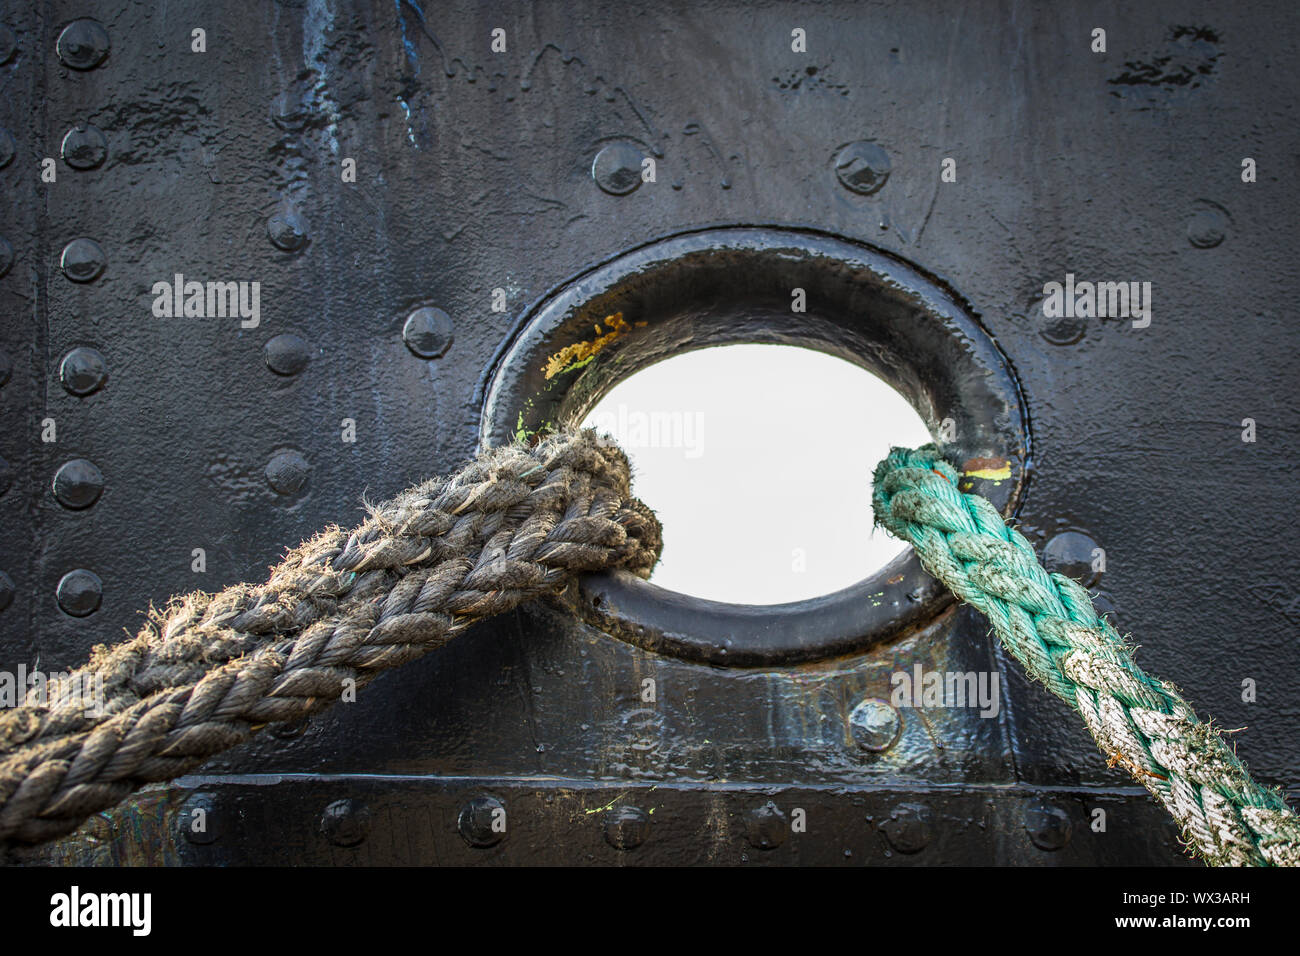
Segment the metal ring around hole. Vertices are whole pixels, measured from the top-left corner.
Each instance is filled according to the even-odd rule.
[[[936,433],[947,422],[953,433],[944,450],[964,473],[963,488],[987,496],[1004,515],[1014,514],[1024,490],[1030,457],[1029,423],[1012,367],[957,295],[907,262],[864,244],[806,229],[736,226],[681,233],[637,247],[567,280],[527,310],[482,387],[481,440],[493,444],[534,438],[561,423],[577,422],[615,383],[664,358],[701,347],[743,343],[787,344],[817,349],[867,368],[904,394]],[[685,596],[619,571],[588,576],[568,599],[586,622],[643,648],[709,664],[731,666],[785,665],[865,650],[929,623],[952,602],[952,595],[923,571],[910,548],[883,569],[846,589],[807,600],[770,606],[737,605]],[[806,312],[791,312],[792,289],[805,290]],[[851,436],[854,410],[846,410],[845,434]]]

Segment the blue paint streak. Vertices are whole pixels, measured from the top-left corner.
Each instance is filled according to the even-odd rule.
[[[414,68],[417,78],[420,73],[420,66],[416,49],[407,33],[407,23],[402,11],[403,3],[409,3],[423,23],[424,15],[418,6],[408,0],[395,0],[396,10],[402,33],[402,41],[408,60]]]
[[[414,75],[417,79],[420,74],[420,65],[416,48],[407,31],[407,22],[403,13],[403,2],[408,2],[423,23],[424,15],[418,6],[408,0],[395,0],[395,7],[402,35],[402,42],[408,61],[414,69]],[[399,96],[398,101],[405,115],[409,142],[418,149],[418,144],[415,139],[411,122],[411,110],[409,105],[403,97]]]

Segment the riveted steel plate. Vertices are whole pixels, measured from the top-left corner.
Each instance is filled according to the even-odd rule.
[[[1151,672],[1176,682],[1201,713],[1212,715],[1262,782],[1295,788],[1300,757],[1295,535],[1289,529],[1299,419],[1293,392],[1297,120],[1297,12],[1286,2],[1015,5],[995,2],[631,5],[319,0],[179,5],[50,3],[9,6],[0,40],[0,417],[0,671],[61,671],[141,625],[141,611],[173,594],[261,578],[286,547],[433,473],[452,469],[478,446],[491,375],[548,296],[594,267],[663,238],[750,225],[827,236],[902,262],[954,296],[1004,358],[1032,427],[1033,455],[1018,483],[1020,528],[1052,564],[1086,579]],[[85,862],[529,862],[769,860],[944,863],[969,862],[1182,863],[1155,811],[1096,750],[1075,715],[1001,656],[979,617],[955,606],[875,646],[840,646],[828,657],[723,668],[619,640],[569,609],[575,594],[486,623],[300,727],[262,734],[204,768],[203,797],[226,830],[204,845],[176,830],[190,785],[156,791],[158,827],[137,826],[140,803],[109,814],[110,850],[81,836],[39,852]],[[897,705],[898,727],[869,700],[890,701],[901,679],[930,673],[997,677],[996,707]],[[1048,283],[1151,283],[1144,316],[1054,314]],[[502,840],[471,848],[457,822],[474,796],[496,797],[512,821]],[[838,821],[776,842],[795,806]],[[465,829],[482,844],[494,836],[492,805],[465,814]],[[1094,832],[1091,808],[1114,798],[1106,829]],[[540,780],[564,781],[583,797],[562,797]],[[1029,813],[1003,792],[1044,799]],[[702,795],[724,780],[733,803]]]

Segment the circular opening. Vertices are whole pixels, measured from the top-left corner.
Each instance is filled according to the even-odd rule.
[[[963,473],[962,488],[987,496],[1002,513],[1012,515],[1025,483],[1030,456],[1028,423],[1011,368],[966,305],[941,283],[881,250],[807,229],[737,226],[695,230],[640,245],[570,278],[529,308],[482,381],[482,441],[487,444],[534,440],[558,427],[582,422],[614,388],[654,365],[720,346],[791,346],[824,354],[873,373],[901,394],[941,441],[944,454]],[[954,598],[923,571],[915,554],[907,548],[885,567],[859,578],[856,569],[844,576],[853,583],[829,593],[810,585],[812,596],[790,601],[769,593],[745,603],[704,598],[644,581],[622,570],[584,576],[559,599],[592,627],[651,650],[723,666],[780,666],[859,651],[929,625]],[[736,538],[757,517],[732,510],[714,501],[719,531],[705,545],[718,562],[747,560]],[[839,425],[836,443],[857,442],[873,417],[865,405],[859,408],[825,403],[816,413]],[[859,470],[860,493],[839,501],[839,507],[859,507],[864,529],[870,525],[867,466]],[[731,387],[777,388],[780,377],[764,379],[747,370]],[[826,448],[811,456],[790,452],[784,454],[813,468],[828,462]],[[638,477],[636,492],[662,511],[666,504]],[[799,478],[805,495],[819,494],[819,474]],[[775,497],[777,484],[770,473],[753,479]],[[779,450],[793,436],[773,430],[767,439]],[[705,448],[710,449],[720,430],[705,421]],[[687,528],[668,528],[670,539],[691,531]],[[867,534],[847,535],[861,545]]]
[[[804,348],[770,345],[736,345],[691,351],[651,365],[613,386],[582,421],[618,442],[632,462],[635,494],[656,512],[664,528],[664,550],[650,582],[681,594],[734,604],[769,605],[804,600],[837,591],[869,577],[907,550],[905,543],[873,527],[870,502],[872,470],[894,445],[913,447],[932,441],[926,424],[905,397],[869,371],[836,357]]]

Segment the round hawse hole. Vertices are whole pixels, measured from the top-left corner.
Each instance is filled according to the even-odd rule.
[[[645,368],[615,385],[587,414],[582,424],[615,439],[632,460],[635,495],[656,511],[664,530],[664,551],[651,583],[684,595],[735,604],[772,605],[805,600],[838,591],[875,574],[908,546],[872,526],[871,475],[877,463],[896,445],[914,447],[932,441],[928,427],[905,397],[872,373],[843,359],[804,348],[773,345],[730,345],[679,354]]]

